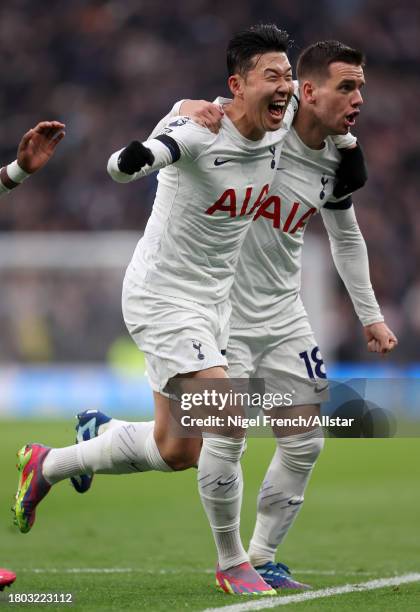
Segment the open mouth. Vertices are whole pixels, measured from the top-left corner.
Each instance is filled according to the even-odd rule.
[[[273,101],[275,102],[271,102],[268,106],[268,109],[271,116],[277,120],[283,117],[286,105],[286,101]]]
[[[351,127],[355,125],[356,119],[360,111],[357,110],[349,114],[345,117],[345,123],[347,127]]]

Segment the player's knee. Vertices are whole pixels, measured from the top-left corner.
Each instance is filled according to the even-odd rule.
[[[233,462],[241,461],[240,460],[246,448],[246,442],[245,438],[237,438],[223,437],[207,437],[203,439],[203,448],[210,454],[228,461]]]
[[[173,454],[165,457],[165,461],[172,470],[177,471],[181,471],[196,467],[198,462],[198,458],[196,458],[192,455],[177,455]]]
[[[174,447],[161,450],[161,455],[166,464],[175,471],[182,471],[197,466],[200,452],[199,448],[195,446],[191,447]]]
[[[281,455],[281,460],[290,470],[298,472],[306,472],[312,469],[322,450],[324,445],[324,438],[322,428],[317,428],[308,432],[304,433],[277,439],[277,443],[279,447]]]

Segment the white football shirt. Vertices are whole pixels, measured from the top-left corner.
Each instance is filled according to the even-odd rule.
[[[310,149],[301,140],[292,127],[285,141],[279,163],[276,169],[276,177],[272,183],[269,196],[258,211],[256,220],[248,233],[242,249],[231,294],[232,306],[232,327],[245,327],[251,325],[262,325],[275,317],[293,317],[304,310],[299,295],[301,279],[301,256],[305,229],[310,218],[325,206],[337,205],[337,201],[332,195],[335,179],[335,172],[342,158],[331,137],[326,139],[324,148],[319,150]],[[352,206],[349,198],[343,200],[340,206]]]
[[[171,149],[175,162],[159,171],[158,187],[152,211],[143,236],[138,244],[127,272],[135,282],[149,290],[160,294],[190,299],[202,303],[215,303],[228,299],[241,246],[248,228],[257,215],[261,203],[266,197],[272,182],[279,174],[277,169],[283,142],[293,119],[294,111],[290,104],[281,128],[274,132],[267,133],[261,140],[253,141],[242,136],[228,117],[224,116],[219,134],[214,134],[185,117],[174,118],[157,138]]]

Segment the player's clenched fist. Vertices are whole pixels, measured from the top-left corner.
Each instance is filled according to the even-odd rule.
[[[23,135],[18,147],[17,160],[20,168],[26,173],[31,174],[35,172],[45,165],[53,154],[57,145],[65,137],[65,125],[57,121],[44,121],[39,123],[33,128]]]
[[[364,327],[364,331],[367,339],[368,352],[375,352],[385,354],[390,352],[397,346],[398,342],[397,338],[384,322],[378,322]]]
[[[131,175],[141,170],[146,164],[151,166],[154,162],[155,158],[152,152],[139,141],[132,141],[120,154],[118,160],[118,167],[120,171]]]

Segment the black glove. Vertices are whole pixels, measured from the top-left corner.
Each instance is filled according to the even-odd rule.
[[[153,153],[141,143],[138,141],[132,141],[120,154],[117,164],[120,171],[131,175],[141,170],[146,164],[151,166],[155,160]]]
[[[334,197],[339,198],[348,195],[364,186],[368,177],[367,167],[362,149],[358,143],[355,148],[339,149],[342,159],[336,171],[336,181],[333,193]]]

